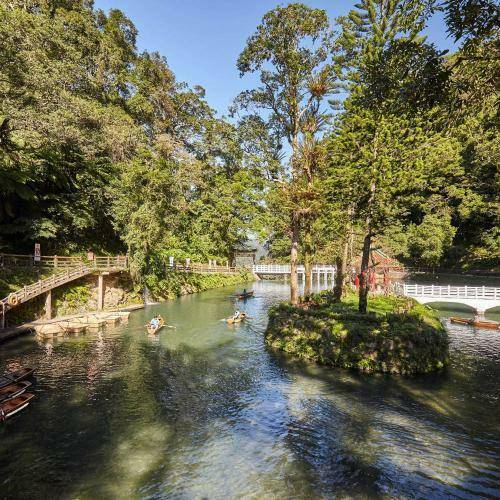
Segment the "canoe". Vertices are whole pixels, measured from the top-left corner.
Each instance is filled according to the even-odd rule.
[[[0,389],[0,402],[3,402],[21,395],[32,385],[30,381],[24,381],[12,384]]]
[[[13,383],[21,381],[31,376],[34,372],[34,368],[24,368],[17,370],[3,373],[3,376],[0,376],[0,389]]]
[[[149,323],[148,322],[147,328],[147,332],[149,335],[153,335],[155,334],[164,326],[165,322],[163,318],[162,318],[156,328],[151,327]]]
[[[457,317],[450,317],[450,321],[453,323],[465,324],[479,328],[496,329],[500,329],[500,323],[491,321],[484,321],[465,318]]]
[[[0,421],[3,421],[17,413],[27,407],[34,396],[35,395],[30,393],[26,393],[19,396],[4,402],[0,403]]]
[[[254,291],[249,291],[251,292],[244,293],[237,295],[237,298],[241,300],[244,300],[248,298],[252,298],[254,295]]]
[[[226,321],[229,324],[233,324],[238,323],[242,321],[246,318],[246,313],[241,313],[239,317],[235,319],[234,317],[227,318]]]

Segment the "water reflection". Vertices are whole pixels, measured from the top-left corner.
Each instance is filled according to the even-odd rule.
[[[266,350],[263,339],[269,305],[288,296],[288,286],[278,282],[254,282],[255,298],[236,305],[249,314],[250,320],[230,328],[222,320],[234,311],[233,289],[217,290],[153,306],[133,314],[128,324],[113,329],[41,343],[25,337],[6,344],[0,349],[0,367],[21,362],[37,366],[36,401],[26,412],[0,428],[0,467],[3,479],[1,496],[21,498],[140,498],[203,497],[304,498],[356,496],[426,497],[447,496],[500,496],[499,389],[500,361],[500,333],[472,330],[462,325],[450,325],[452,365],[446,372],[409,379],[386,376],[369,376],[301,363]],[[154,341],[145,334],[144,325],[153,314],[162,314],[175,329],[164,329]]]

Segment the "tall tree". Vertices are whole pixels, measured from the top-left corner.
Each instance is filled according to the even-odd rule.
[[[337,157],[339,165],[333,165],[333,170],[346,168],[342,185],[347,179],[349,192],[356,206],[356,215],[363,218],[364,234],[360,281],[359,310],[366,313],[368,290],[367,276],[372,238],[404,209],[404,200],[421,180],[424,157],[432,156],[433,147],[441,147],[441,141],[434,136],[428,119],[419,117],[421,113],[427,113],[440,99],[447,81],[441,54],[427,44],[420,34],[424,26],[427,13],[427,3],[420,0],[362,0],[348,16],[340,19],[342,31],[339,41],[342,51],[336,60],[344,65],[352,90],[339,131],[339,153]]]
[[[258,71],[261,84],[258,88],[241,93],[235,101],[240,108],[261,110],[269,125],[273,127],[277,135],[287,141],[291,151],[289,175],[289,183],[285,188],[289,201],[289,228],[291,240],[290,260],[291,270],[291,301],[295,304],[298,300],[298,282],[297,269],[301,219],[303,215],[303,208],[292,200],[295,188],[305,174],[300,159],[299,149],[303,123],[313,114],[319,113],[324,99],[334,91],[334,71],[331,61],[332,34],[326,12],[319,9],[313,9],[299,3],[294,3],[284,7],[278,7],[267,13],[253,35],[248,40],[246,46],[238,58],[237,65],[241,75]]]

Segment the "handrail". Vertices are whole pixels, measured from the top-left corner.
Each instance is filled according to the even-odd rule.
[[[0,256],[0,266],[46,267],[53,268],[66,268],[77,267],[81,265],[89,265],[98,268],[124,268],[128,267],[128,260],[127,256],[95,256],[93,259],[89,260],[80,256],[42,256],[36,261],[34,255],[6,254],[1,253]]]
[[[274,274],[287,274],[291,272],[291,266],[287,264],[257,264],[252,267],[253,273]],[[316,264],[312,266],[312,273],[317,272],[334,273],[337,268],[333,265],[324,265]],[[301,273],[305,272],[305,265],[297,265],[297,272]]]
[[[6,297],[0,300],[0,316],[17,305],[25,302],[45,292],[79,278],[98,271],[114,271],[127,269],[128,264],[128,260],[126,256],[110,256],[108,257],[97,257],[92,261],[86,263],[78,258],[66,258],[71,259],[72,265],[62,266],[65,270],[41,280],[23,287],[11,293]],[[55,262],[57,264],[59,257],[54,256]],[[6,255],[2,253],[2,258]],[[54,265],[55,268],[60,266]]]
[[[440,298],[455,298],[476,299],[495,300],[500,299],[500,288],[495,287],[481,286],[477,287],[464,285],[465,286],[439,285],[422,285],[412,284],[396,283],[395,290],[399,293],[408,296],[418,296]]]

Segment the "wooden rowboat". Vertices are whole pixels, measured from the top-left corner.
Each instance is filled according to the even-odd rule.
[[[465,324],[479,328],[496,329],[500,329],[500,323],[491,321],[484,321],[465,318],[457,317],[450,317],[450,321],[453,323]]]
[[[31,376],[34,372],[34,368],[21,368],[21,369],[4,373],[3,376],[0,376],[0,389],[11,384],[21,381]]]
[[[240,300],[244,300],[250,298],[252,298],[254,295],[254,291],[249,291],[251,292],[248,292],[237,295],[237,298]]]
[[[0,403],[19,396],[25,392],[32,384],[28,381],[23,381],[18,383],[12,384],[0,389]]]
[[[15,414],[27,407],[32,399],[34,398],[34,394],[26,393],[19,396],[4,402],[0,403],[0,421],[4,421]]]
[[[238,323],[242,321],[246,318],[246,313],[241,313],[239,317],[238,318],[230,317],[226,319],[226,322],[229,324],[233,324]]]
[[[153,335],[157,333],[165,324],[165,322],[163,318],[161,318],[157,327],[152,327],[149,322],[147,326],[147,332],[149,335]]]

